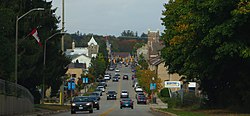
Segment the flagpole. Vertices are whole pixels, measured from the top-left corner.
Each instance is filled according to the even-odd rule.
[[[18,57],[17,59],[18,55],[18,24],[20,19],[21,19],[28,14],[34,11],[42,11],[45,9],[43,8],[36,8],[32,9],[27,12],[21,16],[19,18],[17,15],[16,24],[16,33],[15,48],[15,82],[17,85],[18,79],[17,72],[18,68],[18,64],[17,66],[18,62]]]

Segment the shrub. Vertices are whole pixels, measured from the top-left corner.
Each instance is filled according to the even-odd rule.
[[[168,97],[169,98],[170,97],[168,88],[163,88],[160,92],[160,96],[163,97]]]

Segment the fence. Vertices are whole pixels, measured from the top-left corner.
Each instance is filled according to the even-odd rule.
[[[34,103],[34,99],[33,95],[29,92],[29,90],[22,86],[14,83],[10,82],[0,79],[0,94],[8,96],[14,96],[18,98],[24,98],[28,99],[31,103]]]
[[[172,94],[172,98],[179,98],[181,101],[182,105],[202,105],[202,96],[198,93],[193,90],[188,90],[188,91],[181,89],[181,90],[174,92],[170,93]]]

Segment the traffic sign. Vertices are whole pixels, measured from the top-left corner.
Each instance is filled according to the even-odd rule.
[[[86,76],[85,78],[81,78],[83,79],[83,83],[88,83],[88,78]]]

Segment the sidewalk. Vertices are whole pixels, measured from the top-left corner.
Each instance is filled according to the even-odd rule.
[[[165,112],[158,109],[159,108],[168,108],[168,104],[162,102],[161,99],[156,96],[156,104],[150,103],[149,102],[150,110],[154,112],[158,112],[164,115],[165,116],[176,116],[178,115],[169,112]]]

